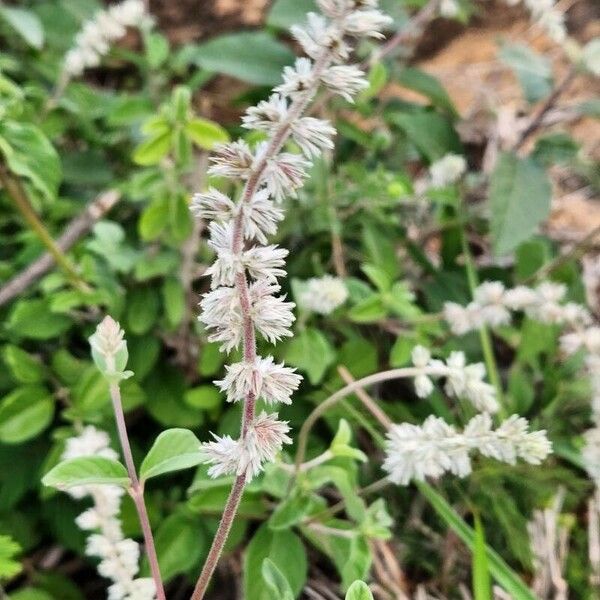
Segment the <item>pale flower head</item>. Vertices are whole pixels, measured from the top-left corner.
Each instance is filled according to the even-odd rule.
[[[467,165],[465,158],[461,155],[449,153],[429,166],[429,172],[431,180],[431,186],[435,188],[440,188],[457,182],[463,175],[466,171]]]
[[[317,313],[326,315],[331,313],[345,302],[348,297],[348,291],[342,279],[328,275],[318,278],[312,278],[306,281],[302,290],[298,298],[298,302],[301,307],[307,310]]]

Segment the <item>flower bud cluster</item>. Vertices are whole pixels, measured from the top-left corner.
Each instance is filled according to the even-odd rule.
[[[122,380],[131,377],[134,373],[125,370],[128,359],[128,351],[123,331],[118,323],[111,316],[106,316],[98,326],[95,332],[89,339],[93,359],[99,370],[110,383],[117,383]]]
[[[414,380],[416,394],[421,398],[426,398],[433,392],[434,388],[432,377],[442,377],[446,378],[445,391],[449,396],[457,398],[466,398],[479,412],[496,413],[499,407],[496,397],[496,390],[492,385],[484,381],[486,372],[485,367],[482,363],[467,364],[465,354],[459,351],[452,352],[446,362],[432,358],[428,349],[422,346],[416,346],[412,353],[412,360],[415,367],[420,371]]]
[[[462,432],[445,422],[441,417],[429,416],[421,426],[405,423],[392,426],[388,434],[385,462],[383,466],[392,482],[401,485],[406,485],[412,480],[423,480],[427,477],[437,478],[448,472],[460,477],[466,477],[472,470],[470,454],[477,450],[481,455],[514,465],[519,458],[530,464],[539,465],[552,450],[545,431],[528,432],[528,421],[516,415],[509,417],[494,431],[490,414],[484,413],[472,418]]]
[[[302,289],[298,297],[299,306],[304,309],[316,313],[326,315],[330,314],[347,300],[349,293],[344,283],[341,278],[326,275],[319,278],[312,278],[304,282]]]
[[[564,13],[556,7],[556,0],[522,0],[526,9],[530,12],[533,22],[539,27],[544,30],[550,39],[557,43],[563,43],[567,36]],[[521,0],[506,0],[507,4],[514,6],[520,3]]]
[[[76,518],[76,523],[83,530],[92,532],[87,541],[85,553],[89,556],[100,559],[97,569],[100,574],[113,582],[108,591],[108,600],[152,600],[156,597],[154,581],[150,578],[137,578],[140,552],[138,544],[133,540],[124,537],[119,519],[122,498],[124,491],[122,487],[107,485],[85,485],[70,488],[67,492],[75,499],[92,498],[93,505]],[[69,459],[93,456],[99,456],[114,460],[118,460],[118,455],[110,446],[109,436],[104,432],[92,426],[86,426],[79,436],[68,439],[62,459]]]
[[[500,282],[483,282],[474,292],[474,300],[466,306],[448,301],[444,306],[444,317],[454,334],[459,335],[488,326],[495,327],[511,323],[513,312],[522,311],[529,317],[542,323],[574,326],[587,325],[591,319],[589,312],[581,305],[570,302],[563,302],[567,288],[562,284],[546,281],[534,288],[523,286],[508,289]]]
[[[71,77],[80,76],[86,68],[95,67],[99,65],[103,56],[109,52],[112,43],[125,35],[127,27],[137,27],[147,17],[144,0],[124,0],[123,2],[111,6],[105,10],[98,11],[92,19],[86,22],[76,38],[74,47],[66,54],[63,67],[65,73]]]
[[[292,335],[290,328],[295,319],[292,311],[294,304],[281,295],[278,280],[285,276],[286,250],[267,243],[268,236],[273,235],[284,215],[281,203],[286,198],[294,197],[304,181],[313,160],[323,152],[332,149],[335,130],[328,121],[304,115],[319,88],[323,86],[349,100],[368,85],[359,66],[342,64],[350,57],[352,39],[364,37],[381,38],[380,30],[392,21],[377,9],[377,0],[316,0],[322,14],[309,13],[306,26],[293,26],[292,33],[309,57],[298,58],[294,65],[285,68],[282,82],[268,99],[246,110],[242,127],[265,134],[267,139],[253,147],[243,140],[222,145],[215,150],[209,174],[240,181],[245,185],[238,201],[213,188],[194,196],[191,209],[196,216],[211,220],[209,244],[217,256],[207,273],[212,277],[211,290],[202,297],[200,320],[209,332],[209,341],[218,342],[224,353],[242,347],[244,359],[227,367],[227,374],[217,384],[231,402],[244,401],[242,433],[238,441],[225,435],[203,445],[212,476],[235,474],[249,480],[260,472],[265,461],[273,460],[283,444],[290,443],[288,424],[277,420],[277,414],[254,414],[255,401],[260,398],[267,404],[288,403],[302,380],[295,370],[276,363],[272,357],[256,356],[256,334],[273,344]],[[312,307],[322,312],[331,310],[345,299],[344,290],[330,281],[320,285],[310,284],[321,294]],[[299,153],[285,147],[288,140],[293,142]]]

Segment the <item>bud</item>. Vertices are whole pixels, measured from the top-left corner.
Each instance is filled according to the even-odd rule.
[[[117,383],[121,380],[131,377],[134,373],[125,370],[128,359],[128,352],[126,342],[124,339],[124,333],[119,324],[111,316],[106,316],[98,326],[95,332],[89,339],[93,360],[100,371],[110,383]]]

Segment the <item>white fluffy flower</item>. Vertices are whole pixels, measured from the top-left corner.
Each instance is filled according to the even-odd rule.
[[[473,317],[473,313],[466,307],[454,302],[445,302],[443,309],[444,319],[448,324],[452,332],[457,335],[463,335],[476,328],[475,321]]]
[[[230,143],[220,144],[213,149],[213,153],[210,159],[211,165],[208,170],[209,175],[237,179],[246,179],[254,163],[255,158],[253,153],[248,144],[243,140],[238,140]]]
[[[99,11],[92,20],[86,22],[76,37],[74,46],[65,56],[63,67],[66,74],[73,77],[80,76],[86,68],[99,66],[102,57],[108,53],[113,42],[125,35],[127,27],[139,26],[146,16],[144,2],[140,0],[126,0],[118,4],[114,5],[103,11]]]
[[[283,83],[276,87],[275,91],[282,95],[293,98],[299,95],[304,96],[307,92],[314,88],[314,81],[315,75],[312,61],[306,57],[296,58],[294,67],[286,66],[283,71]]]
[[[263,244],[267,244],[267,235],[273,235],[277,229],[277,223],[284,219],[284,213],[282,208],[269,199],[269,191],[266,189],[257,191],[252,198],[241,207],[243,218],[244,237],[247,239],[254,239]]]
[[[353,102],[353,97],[359,92],[369,87],[369,83],[365,77],[365,73],[356,65],[333,65],[324,71],[321,79],[324,84],[330,91],[339,95],[349,102]]]
[[[413,349],[411,356],[413,364],[417,369],[424,371],[414,378],[415,391],[418,397],[425,398],[432,394],[434,388],[434,384],[430,377],[425,373],[425,369],[430,366],[431,360],[431,355],[428,349],[422,346],[418,345]]]
[[[285,97],[276,93],[270,96],[268,100],[262,101],[256,106],[248,108],[245,115],[242,119],[242,126],[248,129],[262,130],[269,132],[286,119],[288,114],[288,102]]]
[[[583,347],[588,353],[600,355],[600,327],[595,326],[585,329],[576,331],[563,335],[560,339],[561,349],[567,354],[573,354]]]
[[[484,282],[474,290],[474,306],[479,307],[480,313],[477,318],[483,323],[488,324],[494,327],[510,323],[511,317],[509,310],[505,307],[505,290],[504,285],[500,282]]]
[[[343,32],[339,28],[331,24],[323,17],[315,13],[308,13],[306,25],[302,26],[298,25],[293,25],[290,30],[292,34],[302,47],[308,56],[314,59],[318,59],[325,50],[331,51],[334,62],[341,62],[348,58],[350,51],[350,47],[344,40]]]
[[[506,420],[497,430],[493,431],[491,417],[487,414],[480,414],[471,419],[462,433],[446,423],[443,419],[433,416],[428,417],[422,426],[407,424],[393,425],[388,434],[385,462],[383,466],[392,482],[405,486],[412,480],[423,480],[427,477],[439,477],[447,471],[463,478],[471,472],[470,452],[477,451],[486,456],[512,464],[519,458],[531,464],[539,464],[551,451],[551,446],[544,431],[528,432],[528,421],[515,415]]]
[[[431,182],[431,186],[435,188],[440,188],[454,183],[459,180],[466,171],[467,165],[465,158],[461,155],[449,153],[429,166],[429,171]]]
[[[582,455],[585,467],[589,476],[595,483],[598,488],[600,488],[600,427],[596,427],[585,432],[584,436],[585,444],[582,450]]]
[[[212,220],[221,222],[231,220],[237,212],[235,203],[226,195],[211,187],[206,192],[196,193],[192,198],[190,206],[190,211],[196,216],[203,219]]]
[[[370,37],[378,39],[385,37],[382,30],[387,28],[393,21],[389,16],[376,9],[369,9],[365,10],[357,10],[349,13],[343,21],[342,27],[344,28],[346,34],[361,37]]]
[[[254,363],[241,362],[226,366],[226,375],[224,379],[214,383],[222,390],[226,392],[228,402],[235,402],[243,400],[251,393],[256,398],[260,398],[269,404],[278,403],[291,404],[291,396],[300,384],[302,377],[296,373],[296,369],[286,367],[282,364],[275,363],[273,357],[269,356],[265,358],[257,357]]]
[[[303,117],[292,122],[291,126],[292,136],[294,140],[298,145],[305,156],[311,160],[319,156],[324,149],[333,149],[334,145],[332,139],[335,134],[335,130],[328,121],[311,117]]]
[[[224,475],[245,475],[247,483],[260,473],[264,462],[272,462],[281,449],[284,443],[289,445],[292,441],[287,435],[289,428],[286,422],[278,421],[276,414],[269,415],[263,412],[255,418],[244,439],[240,440],[234,440],[229,436],[220,437],[213,434],[214,441],[203,444],[203,450],[206,456],[205,462],[211,465],[208,471],[209,475],[214,478]]]
[[[155,585],[152,579],[137,579],[139,556],[139,545],[133,540],[124,537],[119,519],[122,498],[125,492],[121,487],[106,485],[86,485],[68,489],[68,494],[78,499],[90,496],[94,504],[77,517],[76,524],[85,531],[95,531],[89,537],[86,544],[86,554],[100,559],[98,566],[98,573],[114,582],[109,588],[108,600],[155,600]],[[86,426],[79,436],[68,439],[62,458],[69,459],[90,456],[101,456],[115,460],[119,457],[110,446],[110,440],[108,435],[92,426]]]
[[[243,329],[242,312],[239,297],[235,288],[229,287],[219,287],[203,296],[201,303],[202,311],[199,320],[205,324],[208,329],[215,330],[209,336],[209,341],[221,342],[223,350],[228,352],[232,349],[238,347],[242,337]],[[284,337],[291,336],[289,328],[295,319],[292,312],[293,303],[285,302],[285,297],[276,297],[272,295],[279,291],[280,287],[264,281],[258,281],[250,285],[251,315],[254,326],[263,337],[273,343]]]
[[[296,197],[296,190],[302,186],[310,163],[300,155],[289,153],[281,153],[276,156],[268,159],[264,174],[264,183],[271,197],[277,202],[281,202],[287,197]]]
[[[442,0],[439,7],[440,15],[446,18],[454,18],[459,14],[460,10],[460,6],[456,0]]]
[[[326,315],[331,313],[345,302],[348,297],[348,291],[342,279],[328,275],[318,278],[312,278],[304,282],[304,286],[298,298],[299,304],[305,309],[317,313]]]

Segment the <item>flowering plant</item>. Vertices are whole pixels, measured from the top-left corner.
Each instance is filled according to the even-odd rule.
[[[268,30],[228,34],[178,48],[162,33],[165,16],[155,3],[127,0],[103,7],[48,0],[26,9],[0,6],[0,33],[11,49],[0,75],[0,189],[8,249],[20,250],[1,264],[0,306],[6,306],[0,408],[0,525],[0,595],[15,600],[217,598],[454,598],[471,588],[475,599],[588,596],[600,582],[600,410],[597,227],[566,247],[552,237],[551,203],[571,198],[565,189],[591,195],[597,187],[592,147],[547,129],[594,115],[594,101],[560,105],[574,80],[591,82],[598,73],[598,41],[581,36],[556,2],[505,2],[501,9],[520,18],[532,47],[505,41],[493,66],[522,85],[521,108],[513,110],[492,95],[482,120],[459,106],[419,60],[419,39],[454,19],[467,22],[478,5],[468,0],[429,0],[416,11],[413,3],[366,0],[275,1],[268,12]],[[226,109],[243,112],[240,125],[218,106],[221,87],[233,88],[223,74],[254,85]],[[535,42],[540,35],[560,58],[558,82]]]

